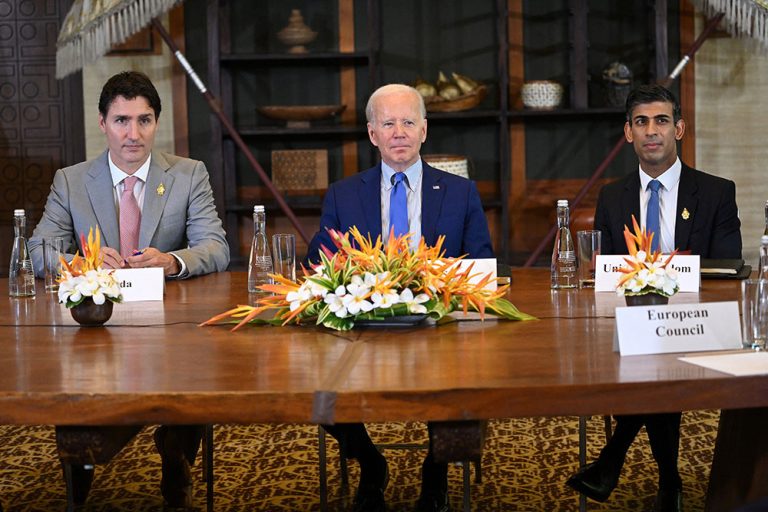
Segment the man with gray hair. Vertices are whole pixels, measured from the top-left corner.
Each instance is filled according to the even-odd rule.
[[[445,236],[443,247],[447,257],[457,257],[465,254],[472,258],[491,258],[493,254],[488,227],[478,192],[472,181],[433,168],[421,160],[420,149],[427,136],[426,111],[422,96],[413,88],[399,83],[381,86],[371,95],[366,108],[368,134],[371,143],[379,149],[382,161],[372,168],[332,184],[324,199],[319,229],[310,243],[307,262],[318,262],[320,247],[335,250],[327,229],[346,232],[353,226],[374,239],[381,236],[386,243],[392,231],[396,236],[410,232],[410,249],[416,249],[421,238],[430,246],[434,246],[441,235]],[[353,506],[355,512],[376,512],[386,510],[384,494],[388,478],[387,462],[375,447],[362,423],[329,425],[324,428],[338,440],[344,454],[360,462],[361,476]],[[447,465],[435,462],[430,442],[430,449],[422,467],[422,485],[417,507],[418,512],[446,512],[450,510],[447,493]],[[433,425],[428,424],[431,439]]]

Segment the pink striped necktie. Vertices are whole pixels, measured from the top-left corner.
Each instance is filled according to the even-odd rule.
[[[134,176],[129,176],[123,180],[124,189],[120,197],[119,208],[120,254],[124,259],[132,255],[133,251],[138,249],[141,214],[137,200],[133,192],[135,184],[139,178]]]

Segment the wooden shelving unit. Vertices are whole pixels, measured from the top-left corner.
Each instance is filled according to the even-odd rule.
[[[296,55],[269,50],[263,52],[237,49],[231,31],[230,6],[246,0],[207,0],[208,75],[212,91],[222,99],[223,110],[235,120],[245,141],[260,149],[259,161],[267,169],[269,148],[323,146],[335,151],[329,158],[330,181],[353,174],[376,163],[379,154],[368,143],[363,110],[365,97],[381,83],[392,81],[409,82],[419,74],[415,68],[412,77],[405,80],[403,66],[416,66],[423,57],[414,49],[412,55],[392,57],[392,22],[397,12],[398,30],[402,16],[428,16],[450,28],[479,23],[477,17],[460,18],[467,4],[435,3],[434,10],[446,10],[459,18],[442,21],[442,11],[431,17],[432,8],[400,0],[384,4],[377,1],[334,0],[337,40],[334,48]],[[481,144],[464,143],[468,158],[482,161],[482,172],[475,176],[488,216],[497,255],[502,262],[513,263],[513,254],[529,249],[531,241],[522,239],[519,224],[532,233],[549,224],[549,209],[543,210],[550,198],[532,197],[531,191],[561,194],[559,177],[548,188],[535,175],[536,157],[528,147],[537,140],[536,130],[580,130],[585,124],[615,127],[620,134],[624,108],[592,106],[593,66],[590,62],[590,23],[593,18],[600,19],[606,9],[625,10],[635,24],[643,27],[649,58],[644,61],[649,79],[665,74],[668,57],[667,18],[668,0],[635,0],[616,6],[607,0],[547,0],[553,9],[545,14],[558,26],[568,28],[559,52],[568,56],[560,59],[559,80],[568,87],[567,104],[554,110],[524,110],[518,96],[524,79],[540,79],[542,65],[527,70],[525,29],[531,22],[524,8],[541,9],[541,3],[529,4],[521,0],[493,0],[485,9],[479,31],[494,31],[493,40],[484,49],[487,74],[496,74],[488,96],[478,108],[464,112],[428,113],[429,133],[427,143],[432,147],[451,146],[449,141],[481,139]],[[348,105],[338,122],[323,123],[307,128],[295,129],[263,123],[246,111],[255,105],[242,105],[243,88],[255,97],[273,73],[314,73],[335,91],[326,91],[335,100],[323,102]],[[273,201],[257,183],[241,184],[241,178],[249,174],[238,161],[232,141],[222,133],[218,123],[212,123],[212,176],[218,204],[222,204],[235,267],[247,232],[241,234],[243,220],[252,209],[252,203],[239,192],[249,189],[274,215],[281,216]],[[286,200],[311,226],[319,218],[322,190],[311,196],[287,195]],[[452,61],[442,46],[423,37],[433,46],[426,50],[432,62]],[[366,45],[357,48],[356,32],[366,31]],[[647,23],[637,22],[637,12],[644,12]],[[315,87],[312,80],[290,86]],[[402,33],[415,38],[406,26]],[[578,183],[569,177],[561,183]],[[600,162],[589,160],[593,169]],[[364,75],[365,85],[358,85]]]

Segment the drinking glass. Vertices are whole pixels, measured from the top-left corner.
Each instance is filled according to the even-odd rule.
[[[61,266],[60,257],[63,253],[63,237],[53,237],[43,239],[43,260],[44,268],[45,292],[58,292],[59,286],[58,280],[61,275]]]
[[[272,237],[273,251],[273,261],[274,273],[281,275],[287,279],[295,281],[296,277],[295,273],[296,263],[295,238],[294,234],[274,234]]]
[[[597,230],[583,230],[577,232],[578,270],[578,280],[580,288],[594,288],[595,284],[595,279],[596,257],[601,253],[601,232]]]
[[[750,348],[756,351],[766,350],[766,338],[768,338],[768,280],[764,279],[749,279],[742,281],[741,305],[742,307],[742,344],[744,348]]]

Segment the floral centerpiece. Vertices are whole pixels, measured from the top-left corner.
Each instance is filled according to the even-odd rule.
[[[660,250],[652,251],[653,233],[648,233],[645,229],[641,229],[633,214],[632,218],[634,233],[630,232],[625,224],[624,236],[630,256],[624,259],[628,266],[618,269],[624,275],[619,279],[616,289],[617,295],[632,296],[641,296],[649,294],[656,294],[667,298],[673,295],[678,291],[677,272],[669,265],[677,250],[665,258],[663,258]]]
[[[273,274],[274,284],[261,286],[260,289],[273,294],[260,300],[256,306],[241,305],[212,318],[201,325],[210,325],[229,317],[239,321],[233,330],[249,323],[265,323],[277,325],[314,323],[338,330],[349,330],[360,320],[374,321],[394,317],[419,314],[438,319],[457,309],[478,311],[482,316],[487,313],[511,320],[527,320],[535,318],[520,311],[510,302],[503,298],[508,285],[491,290],[486,287],[492,275],[481,276],[472,273],[472,266],[462,270],[459,264],[460,258],[445,258],[441,248],[445,237],[440,237],[435,247],[428,247],[422,239],[415,253],[409,250],[409,234],[398,237],[390,236],[387,243],[383,244],[380,236],[374,242],[353,227],[349,233],[343,234],[330,230],[331,237],[337,250],[334,254],[324,246],[320,255],[321,262],[295,282]],[[257,318],[262,312],[275,311],[271,319]],[[470,281],[480,277],[475,283]]]
[[[62,269],[58,294],[59,302],[65,304],[67,308],[74,308],[88,299],[92,300],[95,305],[103,305],[107,301],[114,303],[119,303],[123,300],[119,285],[113,275],[113,270],[106,270],[101,267],[103,260],[101,253],[100,230],[96,228],[95,236],[92,228],[90,228],[87,240],[81,233],[82,258],[77,251],[71,262],[67,262],[62,255],[61,260]]]

